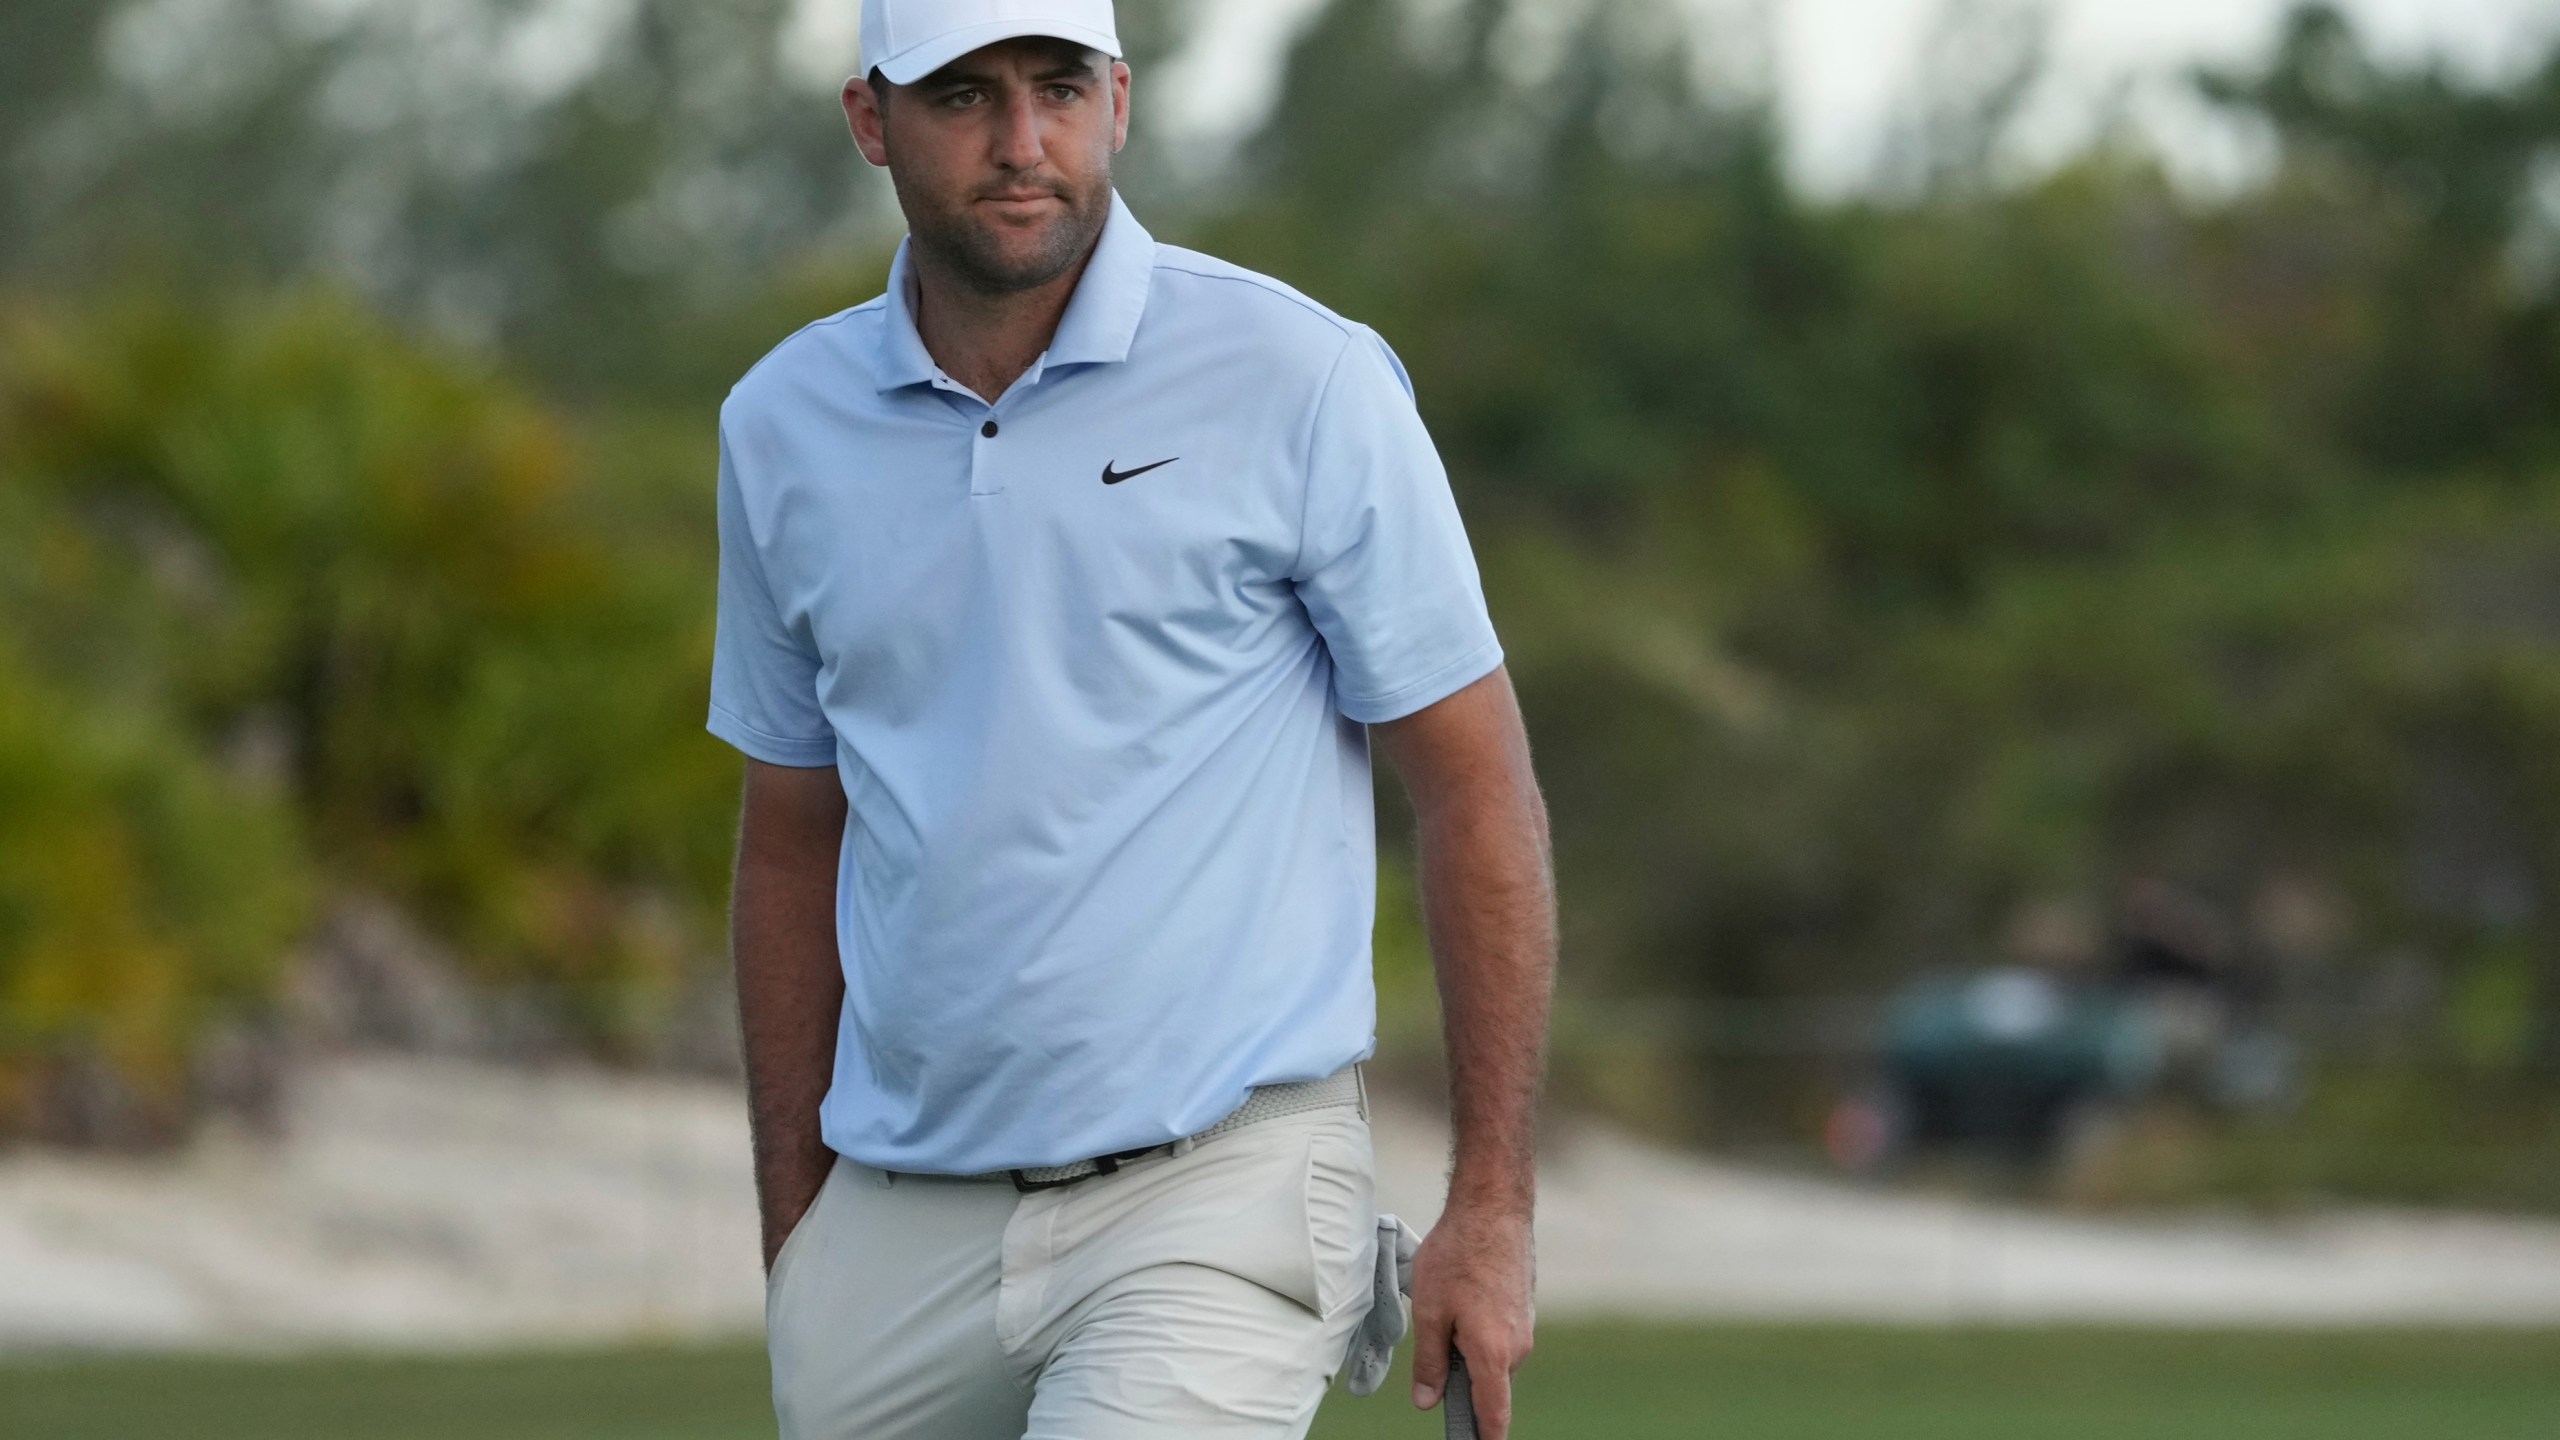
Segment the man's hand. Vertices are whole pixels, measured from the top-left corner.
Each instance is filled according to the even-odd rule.
[[[1483,1440],[1504,1440],[1509,1431],[1512,1371],[1531,1350],[1535,1123],[1557,942],[1547,822],[1508,674],[1499,670],[1414,714],[1373,727],[1412,796],[1419,829],[1420,889],[1441,1001],[1448,1053],[1455,1154],[1448,1204],[1415,1258],[1415,1404],[1427,1409],[1438,1403],[1446,1386],[1449,1346],[1465,1357]]]
[[[1446,1388],[1451,1344],[1466,1359],[1480,1434],[1487,1440],[1504,1440],[1511,1420],[1511,1375],[1532,1350],[1534,1269],[1530,1215],[1503,1207],[1481,1206],[1446,1210],[1415,1256],[1412,1292],[1414,1315],[1414,1404],[1432,1409]]]

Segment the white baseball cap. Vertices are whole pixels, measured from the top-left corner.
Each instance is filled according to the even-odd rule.
[[[1112,0],[862,0],[860,44],[864,74],[875,68],[892,84],[910,84],[977,48],[1014,37],[1039,36],[1066,39],[1121,58]]]

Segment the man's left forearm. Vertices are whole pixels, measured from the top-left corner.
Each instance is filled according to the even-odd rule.
[[[1534,1325],[1532,1231],[1536,1114],[1556,953],[1555,909],[1547,822],[1508,675],[1499,670],[1421,711],[1374,728],[1412,796],[1420,831],[1420,890],[1442,1003],[1449,1062],[1455,1153],[1448,1203],[1414,1262],[1415,1403],[1427,1407],[1439,1403],[1453,1348],[1467,1359],[1483,1440],[1505,1440],[1510,1420],[1510,1374],[1531,1350]]]
[[[1556,953],[1555,913],[1546,814],[1523,753],[1515,772],[1457,788],[1419,816],[1419,886],[1442,1007],[1455,1146],[1449,1200],[1452,1206],[1489,1206],[1527,1213],[1533,1203],[1535,1130]]]

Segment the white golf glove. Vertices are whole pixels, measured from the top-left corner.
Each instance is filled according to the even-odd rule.
[[[1418,1234],[1394,1214],[1381,1214],[1378,1218],[1372,1301],[1369,1311],[1351,1335],[1344,1360],[1348,1388],[1353,1395],[1365,1397],[1378,1391],[1390,1371],[1395,1346],[1409,1330],[1413,1259],[1421,1242]]]

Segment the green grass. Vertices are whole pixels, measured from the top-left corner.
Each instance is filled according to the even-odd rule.
[[[1517,1433],[1527,1438],[1749,1437],[1753,1440],[2529,1440],[2560,1436],[2560,1332],[2208,1333],[2082,1329],[1887,1330],[1843,1327],[1552,1326],[1524,1376]],[[12,1440],[358,1440],[742,1440],[773,1435],[761,1349],[738,1345],[449,1358],[115,1359],[20,1361],[0,1366],[0,1435]],[[1330,1397],[1315,1432],[1323,1440],[1438,1436],[1439,1420],[1410,1411],[1401,1378],[1371,1400]]]

